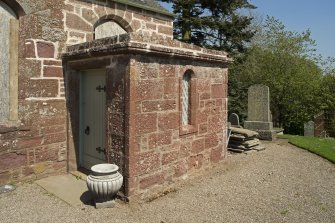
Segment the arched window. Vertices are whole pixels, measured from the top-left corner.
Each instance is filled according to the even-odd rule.
[[[183,126],[192,124],[191,123],[191,81],[192,75],[190,71],[188,71],[183,75],[182,82],[182,104],[181,102],[182,110],[182,115],[181,117]]]
[[[197,117],[198,100],[197,87],[197,79],[195,73],[189,69],[180,77],[180,109],[179,107],[180,115],[180,129],[179,131],[180,135],[185,135],[198,132]]]
[[[113,21],[109,20],[108,20],[98,25],[95,29],[95,39],[100,39],[102,38],[114,36],[127,33],[128,32],[124,29],[117,23]]]
[[[17,17],[14,11],[7,5],[1,1],[0,2],[0,58],[0,123],[17,120],[17,110],[18,96],[17,87],[18,65],[18,31],[19,27]]]

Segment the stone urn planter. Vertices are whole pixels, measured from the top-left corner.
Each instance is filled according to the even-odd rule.
[[[114,207],[115,201],[115,196],[121,187],[123,183],[123,177],[118,171],[119,167],[114,164],[100,164],[94,165],[91,169],[92,173],[88,176],[86,182],[87,182],[87,186],[89,190],[93,195],[94,200],[96,208]]]

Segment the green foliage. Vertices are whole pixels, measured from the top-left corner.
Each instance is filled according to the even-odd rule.
[[[238,90],[229,88],[229,94],[232,100],[231,104],[235,110],[246,110],[246,107],[239,106],[236,101],[246,101],[235,97],[236,92],[246,91],[246,88],[254,84],[263,84],[269,86],[270,90],[271,104],[271,108],[274,124],[279,127],[283,127],[286,133],[303,134],[303,123],[311,120],[314,115],[328,107],[332,100],[330,95],[327,95],[328,91],[322,86],[323,82],[322,70],[318,66],[319,62],[313,53],[315,44],[311,37],[310,31],[299,33],[287,31],[282,23],[272,17],[267,17],[264,27],[261,29],[260,38],[253,42],[248,52],[242,57],[237,60],[230,70],[230,87],[242,86]],[[323,99],[328,96],[329,103]],[[244,94],[240,94],[245,98]]]
[[[245,16],[238,13],[242,9],[252,9],[256,7],[249,3],[248,0],[160,0],[163,2],[173,3],[173,12],[176,16],[174,27],[174,34],[175,38],[188,43],[193,43],[200,46],[219,50],[223,50],[230,53],[243,52],[245,49],[245,43],[250,41],[254,34],[248,27],[251,23],[253,17]]]
[[[300,148],[305,149],[322,157],[334,163],[335,163],[335,140],[333,139],[323,139],[312,137],[308,137],[289,135],[278,136],[282,138],[288,139],[291,144],[295,145]]]

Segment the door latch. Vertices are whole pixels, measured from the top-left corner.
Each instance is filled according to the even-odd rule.
[[[103,86],[103,87],[100,85],[96,87],[96,91],[97,89],[100,93],[102,91],[106,92],[106,86]]]
[[[89,135],[90,133],[90,127],[88,125],[84,131],[86,135]]]
[[[106,154],[106,153],[105,149],[101,148],[102,147],[97,147],[96,150],[99,154],[102,153]]]

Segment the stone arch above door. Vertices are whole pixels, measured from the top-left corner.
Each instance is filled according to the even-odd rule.
[[[129,25],[127,26],[128,28],[129,29],[125,28],[116,21],[113,19],[108,19],[108,17],[104,18],[103,18],[98,21],[94,29],[94,39],[99,39],[107,37],[119,35],[127,33],[132,31],[132,30]]]
[[[1,5],[5,5],[14,13],[15,17],[19,17],[25,15],[25,12],[21,6],[17,1],[13,0],[4,0],[0,1],[0,8],[1,6]]]

